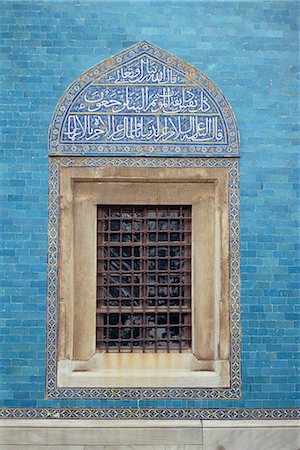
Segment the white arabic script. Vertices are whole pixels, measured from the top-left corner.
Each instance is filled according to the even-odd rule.
[[[160,65],[155,61],[145,56],[128,66],[124,66],[118,69],[114,72],[107,78],[108,82],[121,83],[161,83],[174,84],[183,83],[184,79],[181,74],[171,68],[167,67],[164,65]]]
[[[70,114],[67,120],[64,136],[64,142],[99,141],[130,141],[147,142],[151,141],[158,142],[163,141],[192,142],[214,142],[219,143],[226,138],[221,121],[218,116],[209,117],[197,116],[134,116],[85,114],[81,115],[75,114]]]
[[[201,90],[192,88],[180,87],[156,87],[142,86],[132,87],[130,86],[114,88],[105,88],[98,86],[93,86],[87,90],[79,101],[74,107],[73,112],[103,112],[120,113],[124,112],[143,113],[149,112],[154,113],[160,112],[169,114],[188,113],[205,113],[211,110],[216,111],[210,98]]]

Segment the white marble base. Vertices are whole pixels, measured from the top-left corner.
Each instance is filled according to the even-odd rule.
[[[300,423],[297,421],[284,421],[279,420],[275,421],[270,420],[250,421],[251,420],[243,421],[203,421],[203,450],[300,450]]]
[[[264,420],[256,421],[252,420],[208,421],[103,421],[93,420],[89,421],[81,420],[13,420],[7,419],[0,422],[0,450],[300,450],[300,423],[295,420]]]

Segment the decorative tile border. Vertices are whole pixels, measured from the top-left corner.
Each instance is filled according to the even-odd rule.
[[[77,419],[120,420],[220,420],[277,420],[300,419],[300,409],[212,409],[142,409],[134,409],[130,408],[118,409],[98,408],[100,409],[70,408],[4,408],[0,410],[0,418],[7,419]]]
[[[49,164],[49,220],[48,269],[47,331],[47,366],[46,391],[48,399],[73,398],[110,399],[235,399],[241,398],[241,373],[240,350],[241,333],[240,326],[240,274],[239,251],[239,178],[238,159],[226,158],[216,158],[212,159],[200,158],[135,158],[113,157],[109,158],[91,157],[80,158],[76,157],[51,157]],[[161,389],[131,388],[120,388],[108,389],[79,387],[75,388],[57,388],[57,299],[58,273],[57,275],[59,241],[58,237],[59,221],[59,188],[60,168],[65,167],[103,167],[105,166],[142,167],[185,167],[222,168],[227,167],[229,171],[230,228],[230,318],[231,340],[231,386],[227,388],[165,388]]]
[[[49,134],[49,155],[137,156],[234,157],[239,156],[239,133],[233,112],[227,100],[218,88],[201,72],[175,56],[171,55],[148,42],[143,41],[102,62],[79,77],[69,88],[58,104],[52,119]]]

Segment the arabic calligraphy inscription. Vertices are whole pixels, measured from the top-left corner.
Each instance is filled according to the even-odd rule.
[[[139,149],[148,148],[155,146],[164,145],[164,155],[169,147],[171,155],[175,144],[183,147],[184,154],[197,150],[207,153],[223,152],[234,142],[228,153],[238,151],[236,143],[237,133],[230,132],[235,125],[230,108],[224,113],[217,100],[223,97],[217,89],[212,93],[208,88],[207,83],[203,85],[183,71],[151,55],[156,48],[147,43],[148,52],[141,51],[141,45],[137,44],[135,57],[129,59],[126,52],[121,55],[128,60],[122,64],[115,64],[123,58],[116,57],[111,68],[105,67],[102,73],[84,85],[68,103],[67,108],[62,108],[63,114],[58,113],[56,119],[58,125],[53,132],[54,137],[50,145],[66,152],[71,144],[73,149],[80,154],[80,146],[84,146],[86,155],[90,149],[97,152],[104,148],[109,150],[110,144],[119,144],[118,151],[122,152],[122,145],[140,145]],[[231,122],[231,129],[227,124]]]

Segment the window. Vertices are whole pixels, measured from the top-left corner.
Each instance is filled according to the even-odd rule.
[[[229,267],[228,168],[180,168],[85,168],[68,167],[61,170],[60,194],[59,333],[58,386],[111,387],[116,386],[173,387],[225,387],[230,385],[229,336]]]
[[[180,352],[191,349],[191,206],[141,206],[128,205],[124,206],[97,206],[97,301],[96,334],[96,350],[108,352]]]

